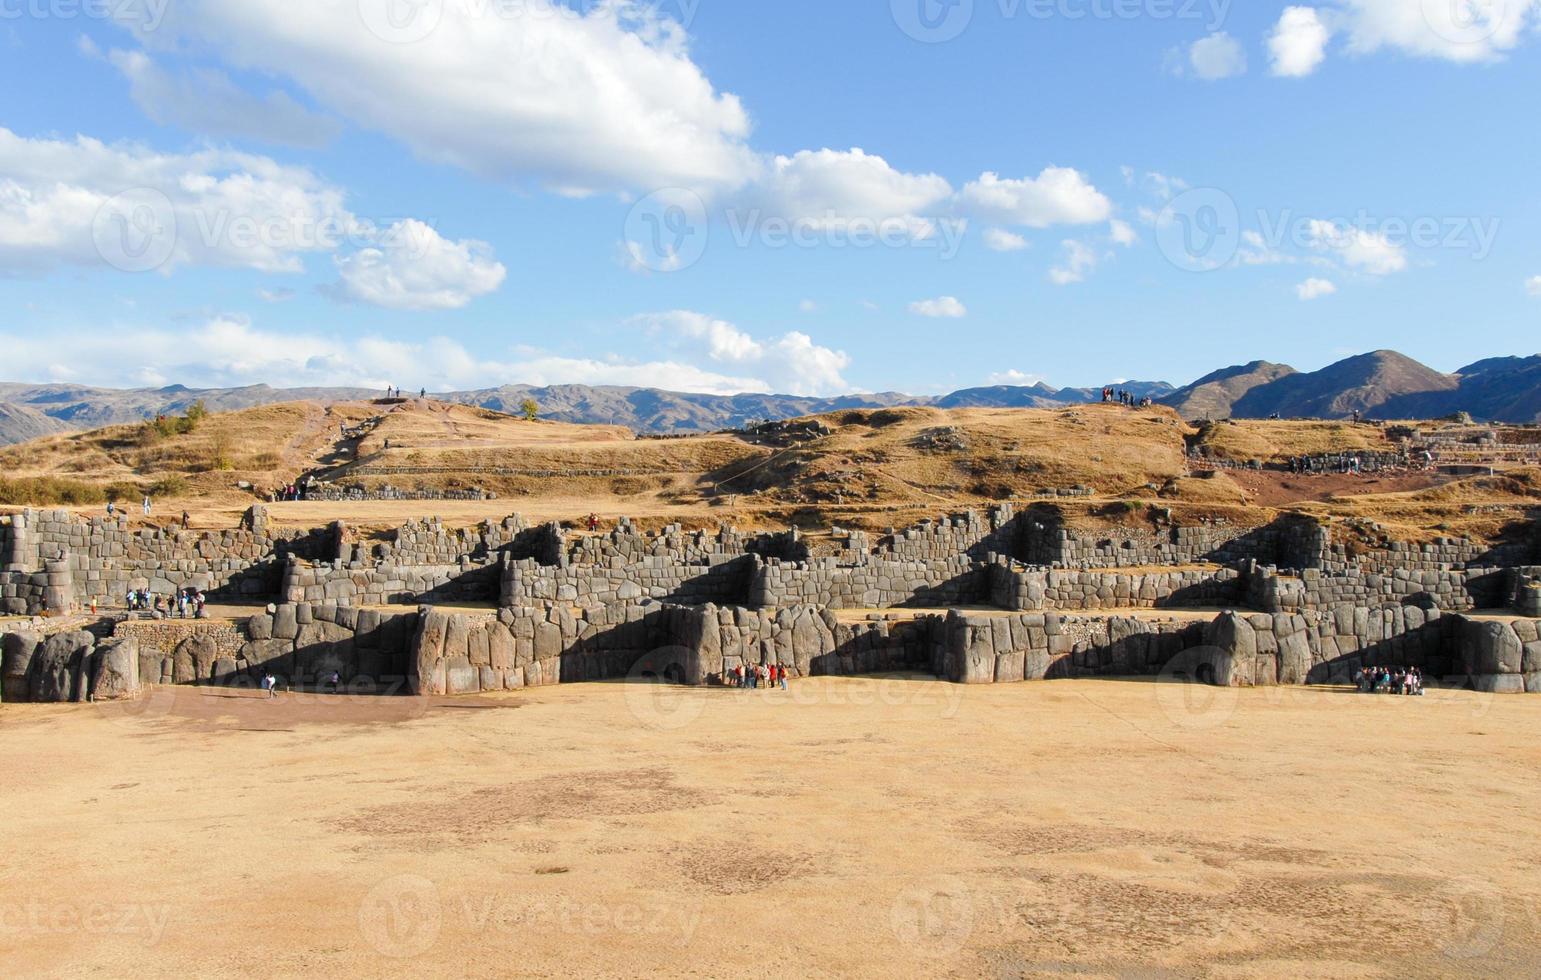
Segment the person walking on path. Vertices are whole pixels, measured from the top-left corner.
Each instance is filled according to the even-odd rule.
[[[151,498],[148,494],[144,496],[142,503],[143,513],[146,517],[150,516],[152,508],[152,502]]]

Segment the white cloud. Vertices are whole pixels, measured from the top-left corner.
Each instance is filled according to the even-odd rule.
[[[442,310],[462,308],[478,297],[497,291],[506,277],[505,267],[492,258],[490,246],[477,241],[448,242],[426,224],[409,218],[392,225],[381,238],[380,244],[334,259],[341,281],[329,291],[334,295],[389,309],[416,310]]]
[[[910,313],[914,315],[931,318],[957,319],[967,316],[967,307],[955,297],[949,296],[943,296],[938,298],[916,301],[909,304],[908,308]]]
[[[392,0],[318,0],[285,5],[283,16],[274,16],[270,0],[185,0],[156,7],[162,22],[151,24],[138,4],[121,17],[150,48],[212,48],[233,66],[290,78],[325,108],[404,143],[425,159],[460,167],[493,180],[535,180],[554,190],[573,194],[677,186],[701,190],[742,186],[760,163],[746,145],[751,120],[736,96],[718,91],[691,57],[686,31],[652,4],[608,1],[579,9],[549,0],[523,0],[519,3],[421,3],[403,24]]]
[[[1527,280],[1526,285],[1527,292],[1530,296],[1541,298],[1541,274]]]
[[[884,159],[855,147],[847,152],[825,149],[775,157],[764,180],[763,192],[771,209],[776,215],[817,228],[846,228],[854,219],[870,223],[899,222],[914,230],[916,237],[926,237],[935,230],[927,216],[952,197],[952,185],[936,174],[910,174],[895,169]]]
[[[719,394],[773,391],[764,378],[720,373],[675,358],[640,362],[615,356],[572,358],[528,350],[509,350],[516,357],[503,359],[470,352],[457,341],[440,336],[410,343],[377,337],[343,338],[314,331],[282,333],[257,329],[244,317],[225,315],[193,327],[180,326],[173,330],[122,324],[42,336],[32,331],[0,332],[0,341],[7,353],[7,367],[15,376],[109,386],[182,384],[215,387],[265,383],[280,387],[303,386],[382,388],[390,384],[441,391],[472,389],[518,383],[620,385]],[[837,375],[845,356],[813,346],[803,334],[787,334],[767,354],[794,361],[833,390],[845,390]],[[58,357],[61,346],[71,351],[67,364]],[[837,384],[829,375],[835,367]]]
[[[106,58],[128,79],[132,101],[154,122],[164,125],[175,125],[203,136],[247,136],[262,140],[304,147],[321,147],[336,138],[341,128],[337,121],[306,109],[280,90],[261,98],[238,87],[224,72],[205,69],[173,75],[142,52],[112,51]]]
[[[988,386],[996,386],[1030,387],[1044,383],[1046,379],[1043,375],[1026,373],[1013,369],[992,374],[985,380]]]
[[[1541,7],[1541,0],[1340,0],[1335,12],[1345,28],[1350,52],[1367,53],[1390,48],[1415,56],[1436,58],[1461,63],[1493,61],[1518,46],[1531,31]]]
[[[1331,33],[1313,7],[1293,6],[1286,8],[1268,40],[1273,75],[1285,77],[1302,77],[1312,74],[1324,60]]]
[[[1044,228],[1058,224],[1090,224],[1108,220],[1112,211],[1112,203],[1079,172],[1071,168],[1047,167],[1037,178],[1003,179],[993,172],[984,173],[978,180],[968,183],[959,194],[960,205],[966,210],[996,224]]]
[[[1132,226],[1122,220],[1114,219],[1110,224],[1110,236],[1113,243],[1125,247],[1131,247],[1139,242],[1139,236]]]
[[[1084,281],[1087,275],[1099,264],[1101,256],[1091,245],[1073,240],[1066,240],[1062,243],[1063,253],[1061,263],[1050,270],[1049,279],[1057,285],[1068,285]]]
[[[302,253],[332,250],[337,244],[366,232],[356,217],[344,207],[344,194],[303,168],[281,165],[269,158],[223,150],[204,150],[188,154],[164,154],[136,144],[110,145],[80,135],[72,141],[24,138],[0,127],[0,272],[44,271],[60,264],[95,266],[145,256],[146,263],[134,271],[157,267],[165,272],[183,265],[241,267],[270,272],[299,272]]]
[[[264,302],[273,304],[286,302],[295,298],[297,294],[293,289],[284,288],[272,289],[260,288],[256,291],[259,298]]]
[[[685,343],[704,347],[704,352],[712,361],[733,365],[736,370],[755,372],[751,385],[740,390],[784,393],[796,395],[827,395],[851,390],[842,374],[852,362],[848,354],[817,345],[806,333],[791,331],[777,338],[762,342],[729,322],[689,310],[676,310],[633,317],[630,323],[643,327],[652,335],[678,344]]]
[[[1334,294],[1338,291],[1336,285],[1328,280],[1313,277],[1308,279],[1296,286],[1296,293],[1300,300],[1309,301]]]
[[[1242,75],[1247,71],[1247,56],[1240,42],[1226,32],[1219,32],[1208,36],[1193,43],[1188,52],[1188,62],[1193,72],[1198,78],[1211,81]]]
[[[991,250],[999,252],[1008,252],[1024,250],[1028,248],[1029,244],[1023,236],[998,228],[989,228],[984,232],[983,239],[985,246]]]
[[[1336,256],[1350,267],[1375,276],[1382,276],[1406,270],[1408,262],[1404,249],[1391,241],[1384,235],[1362,229],[1321,220],[1312,220],[1308,226],[1311,245],[1319,251]]]

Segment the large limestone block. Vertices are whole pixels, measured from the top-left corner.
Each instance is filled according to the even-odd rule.
[[[1466,648],[1468,652],[1468,664],[1473,674],[1518,674],[1522,672],[1524,656],[1524,647],[1511,625],[1502,622],[1484,621],[1480,622],[1468,622],[1466,630]]]
[[[449,614],[433,608],[420,616],[418,630],[411,645],[408,663],[408,679],[413,695],[443,695],[447,688],[446,669],[444,659],[444,642],[451,618]]]
[[[1279,645],[1278,666],[1278,679],[1280,684],[1289,685],[1305,684],[1312,667],[1313,661],[1308,634],[1303,631],[1292,633],[1282,638]]]
[[[470,640],[471,628],[469,618],[463,615],[450,615],[446,629],[444,645],[444,655],[446,659],[463,658],[469,658],[470,652]]]
[[[507,627],[498,622],[493,622],[486,625],[486,634],[489,653],[490,665],[494,670],[507,672],[513,670],[517,658],[515,640]]]
[[[217,642],[209,634],[195,634],[180,642],[174,652],[174,678],[176,684],[186,684],[202,682],[212,678],[214,661],[219,657]]]
[[[240,649],[240,658],[246,661],[259,676],[269,672],[273,673],[276,679],[287,681],[292,678],[294,669],[293,652],[293,640],[275,639],[249,641]]]
[[[1256,682],[1257,644],[1255,631],[1248,621],[1234,613],[1227,612],[1221,615],[1206,628],[1205,636],[1206,646],[1213,648],[1215,672],[1214,683],[1219,686],[1253,686]]]
[[[1471,678],[1473,686],[1479,692],[1499,694],[1521,694],[1526,692],[1525,676],[1520,674],[1478,674]]]
[[[41,703],[56,703],[74,700],[81,687],[79,675],[87,652],[93,648],[95,638],[88,632],[70,632],[48,637],[43,643],[39,652],[33,659],[28,680],[31,700]]]
[[[39,634],[28,632],[7,633],[0,648],[0,700],[7,702],[25,702],[30,699],[29,674],[34,660],[44,641]]]
[[[265,613],[253,616],[247,621],[247,635],[250,640],[257,641],[272,639],[273,635],[274,617]]]
[[[139,641],[134,636],[107,640],[97,646],[93,664],[93,675],[90,686],[91,695],[94,700],[101,701],[131,700],[142,695]]]
[[[271,637],[294,640],[298,635],[298,607],[292,604],[279,605],[274,613],[271,631]]]
[[[472,665],[479,667],[491,667],[490,641],[486,628],[473,628],[469,630],[468,640],[469,660]],[[498,624],[492,623],[494,627]]]

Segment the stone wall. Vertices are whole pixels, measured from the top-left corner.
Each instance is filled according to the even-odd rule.
[[[1250,564],[1244,567],[1246,604],[1262,612],[1304,611],[1330,609],[1346,603],[1373,607],[1388,603],[1418,602],[1450,612],[1509,607],[1514,601],[1514,569],[1480,568],[1417,571],[1397,568],[1384,573],[1365,572],[1356,567],[1342,570],[1304,569],[1297,575],[1281,575],[1276,569]]]
[[[398,694],[407,692],[409,647],[420,617],[417,610],[392,613],[327,603],[278,605],[274,612],[255,615],[245,623],[245,642],[230,656],[193,655],[200,651],[178,651],[171,683],[188,683],[184,670],[190,667],[195,675],[191,682],[236,683],[255,686],[263,674],[271,671],[282,687],[312,689],[323,685],[332,672],[338,673],[341,685],[352,693]]]
[[[186,586],[231,596],[270,595],[277,591],[283,556],[314,555],[324,547],[319,536],[292,532],[275,536],[268,528],[266,508],[252,507],[240,528],[221,531],[192,531],[176,528],[130,530],[123,518],[82,518],[65,511],[26,511],[6,518],[6,579],[0,585],[8,612],[60,611],[92,601],[119,603],[130,589],[145,589],[165,595]],[[48,579],[38,580],[40,570]]]
[[[1077,677],[1150,675],[1158,673],[1170,660],[1199,642],[1203,624],[1156,621],[1119,617],[1097,619],[1062,617],[1054,613],[991,615],[953,611],[946,618],[932,671],[955,684],[988,684]]]
[[[1246,599],[1246,581],[1241,573],[1229,568],[1198,569],[1130,573],[1030,568],[999,560],[990,570],[991,586],[990,603],[1002,609],[1018,611],[1116,609],[1178,607],[1231,607]]]
[[[758,561],[757,556],[725,553],[709,553],[688,561],[673,554],[632,558],[614,557],[601,564],[567,564],[552,567],[533,560],[507,561],[502,570],[501,606],[513,607],[561,604],[586,606],[652,600],[683,604],[742,603],[748,594]]]
[[[143,694],[139,671],[140,661],[137,641],[131,638],[101,640],[89,631],[64,631],[46,635],[37,632],[23,631],[0,635],[0,701],[39,703],[132,700]]]
[[[286,565],[280,594],[284,602],[330,602],[352,606],[492,602],[499,598],[501,565],[495,562],[479,562],[463,557],[456,565],[409,564],[390,559],[373,563],[311,563],[292,560]]]
[[[988,566],[961,554],[950,558],[924,561],[873,558],[861,565],[841,566],[833,559],[816,559],[803,563],[772,562],[757,567],[748,591],[748,606],[769,607],[812,605],[835,609],[869,609],[966,605],[987,602],[990,589]]]

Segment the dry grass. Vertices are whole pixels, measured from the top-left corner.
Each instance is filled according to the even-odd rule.
[[[472,524],[518,511],[533,520],[577,520],[593,510],[606,522],[628,515],[647,528],[677,522],[696,528],[731,523],[747,529],[796,525],[811,531],[837,524],[874,530],[1007,499],[1032,499],[1043,490],[1090,486],[1092,498],[1057,501],[1069,525],[1090,527],[1145,522],[1152,503],[1180,520],[1223,519],[1238,525],[1265,522],[1284,509],[1382,519],[1411,535],[1501,533],[1509,517],[1484,513],[1494,507],[1523,507],[1541,500],[1541,480],[1521,473],[1435,485],[1434,478],[1296,478],[1242,471],[1205,478],[1186,477],[1186,441],[1200,434],[1168,410],[1095,405],[1059,410],[905,408],[838,412],[826,417],[831,436],[781,450],[720,434],[668,440],[637,439],[625,428],[534,422],[478,408],[415,401],[400,404],[276,405],[206,418],[193,433],[146,441],[135,425],[49,438],[0,451],[0,468],[13,483],[11,503],[38,505],[53,501],[95,512],[112,484],[122,500],[157,484],[163,514],[188,510],[199,526],[228,526],[259,496],[236,488],[242,480],[264,491],[317,468],[340,482],[408,489],[481,488],[498,494],[497,501],[282,505],[274,510],[279,523],[308,526],[342,518],[362,528],[391,526],[432,513],[452,524]],[[1333,422],[1257,422],[1215,424],[1202,443],[1222,458],[1276,460],[1304,454],[1388,449],[1382,428]],[[338,424],[357,425],[368,418],[378,422],[361,440],[340,440]]]

